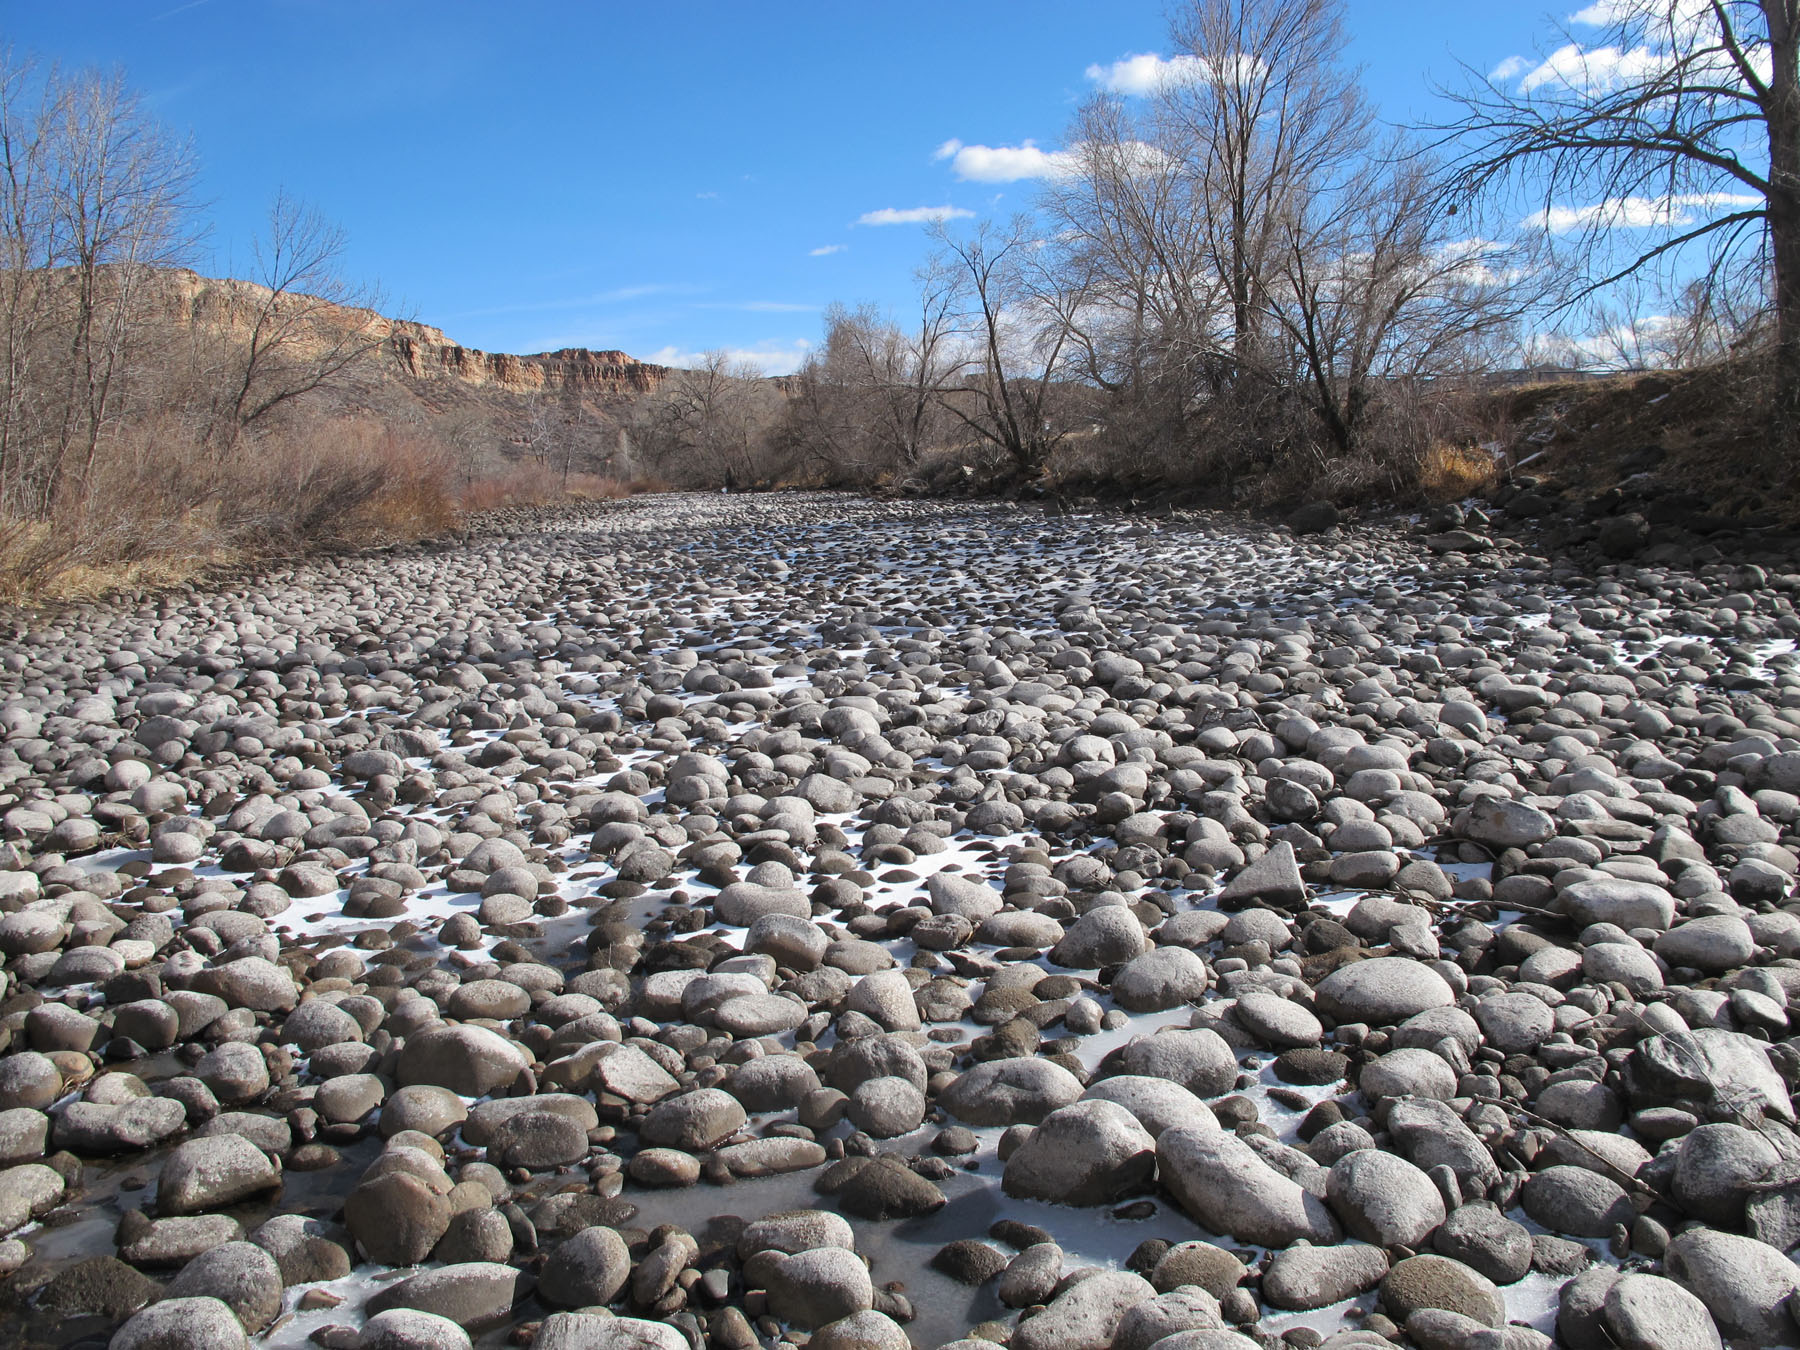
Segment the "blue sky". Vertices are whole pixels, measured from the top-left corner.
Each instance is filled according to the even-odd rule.
[[[1006,215],[1029,204],[1032,183],[961,180],[955,158],[933,158],[945,141],[989,147],[1055,146],[1075,107],[1097,86],[1088,69],[1167,49],[1163,5],[1155,0],[963,0],[617,3],[330,0],[0,0],[0,32],[16,51],[69,65],[120,65],[166,121],[195,142],[210,233],[198,266],[223,273],[242,260],[267,202],[283,186],[338,220],[350,234],[349,274],[382,285],[390,305],[477,348],[524,352],[581,344],[669,362],[715,346],[756,356],[769,371],[789,370],[819,334],[821,309],[833,300],[905,306],[926,242],[917,224],[858,224],[875,213],[937,207]],[[1486,71],[1537,47],[1569,13],[1503,3],[1348,0],[1349,53],[1387,117],[1401,122],[1431,115],[1431,80],[1454,80],[1459,59]]]

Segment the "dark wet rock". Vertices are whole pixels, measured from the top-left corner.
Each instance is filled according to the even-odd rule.
[[[1009,1260],[1003,1252],[987,1243],[972,1239],[962,1239],[946,1244],[932,1256],[931,1266],[960,1283],[973,1286],[984,1284],[1009,1267]]]
[[[541,1272],[538,1286],[540,1297],[557,1306],[577,1308],[608,1304],[623,1286],[630,1273],[631,1265],[629,1250],[620,1235],[610,1227],[595,1226],[586,1229],[558,1245],[551,1253]]]
[[[891,1157],[853,1159],[829,1168],[818,1183],[826,1194],[834,1195],[839,1208],[855,1216],[872,1220],[907,1218],[931,1212],[943,1207],[947,1199],[938,1187]]]
[[[38,1307],[61,1317],[99,1315],[115,1321],[123,1319],[162,1296],[162,1286],[113,1256],[97,1256],[81,1260],[58,1271],[46,1284],[38,1296]]]
[[[1417,1255],[1397,1262],[1380,1283],[1381,1304],[1390,1316],[1403,1323],[1415,1311],[1422,1308],[1440,1309],[1465,1315],[1486,1326],[1497,1327],[1505,1324],[1505,1303],[1490,1280],[1458,1262],[1435,1255]]]

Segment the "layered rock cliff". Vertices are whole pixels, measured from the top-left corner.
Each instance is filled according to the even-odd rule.
[[[574,393],[584,397],[630,397],[654,392],[670,376],[669,368],[642,362],[619,350],[594,351],[578,348],[524,355],[487,352],[455,343],[439,328],[409,320],[393,319],[367,308],[328,307],[327,312],[346,326],[365,330],[382,341],[380,374],[423,382],[447,381],[479,391],[529,395]],[[161,305],[187,323],[239,329],[262,307],[269,291],[253,282],[210,278],[188,269],[169,269],[160,275]]]
[[[440,331],[420,325],[393,324],[386,347],[399,371],[419,380],[448,379],[514,393],[566,393],[572,389],[585,396],[632,396],[654,392],[670,374],[666,367],[644,363],[618,350],[595,351],[579,348],[525,355],[486,352],[449,342]]]

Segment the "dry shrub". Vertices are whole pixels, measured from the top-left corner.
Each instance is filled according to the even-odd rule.
[[[476,480],[463,489],[457,502],[464,512],[478,512],[512,506],[544,506],[560,502],[614,500],[642,493],[667,490],[667,485],[655,479],[623,480],[609,476],[587,473],[564,474],[545,465],[515,464],[498,474]]]
[[[1493,489],[1497,480],[1497,464],[1493,455],[1478,447],[1439,444],[1428,448],[1419,475],[1419,491],[1426,499],[1436,502],[1460,500],[1467,497],[1485,495]]]
[[[281,550],[309,545],[416,538],[447,528],[454,520],[454,506],[444,487],[451,473],[447,455],[434,443],[416,434],[357,419],[347,419],[262,438],[245,446],[217,469],[220,532],[234,544],[262,538]]]
[[[207,452],[181,423],[171,419],[122,428],[102,446],[83,491],[60,502],[49,520],[0,518],[0,592],[13,596],[90,594],[127,584],[160,584],[178,580],[206,566],[319,546],[413,539],[443,530],[455,521],[454,505],[445,490],[450,464],[438,446],[419,436],[358,419],[302,424],[246,442],[223,458]]]

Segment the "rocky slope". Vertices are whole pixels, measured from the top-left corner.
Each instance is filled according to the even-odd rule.
[[[1793,559],[1666,552],[1655,561],[1548,560],[1469,517],[1432,533],[1361,526],[1300,538],[1194,514],[1159,520],[814,498],[660,497],[562,515],[510,514],[460,542],[312,562],[243,581],[23,618],[0,642],[0,944],[9,999],[0,1009],[0,1264],[12,1335],[23,1345],[433,1347],[928,1347],[1102,1350],[1413,1347],[1423,1350],[1691,1350],[1796,1344],[1800,1185],[1789,1002],[1800,994],[1800,619]]]

